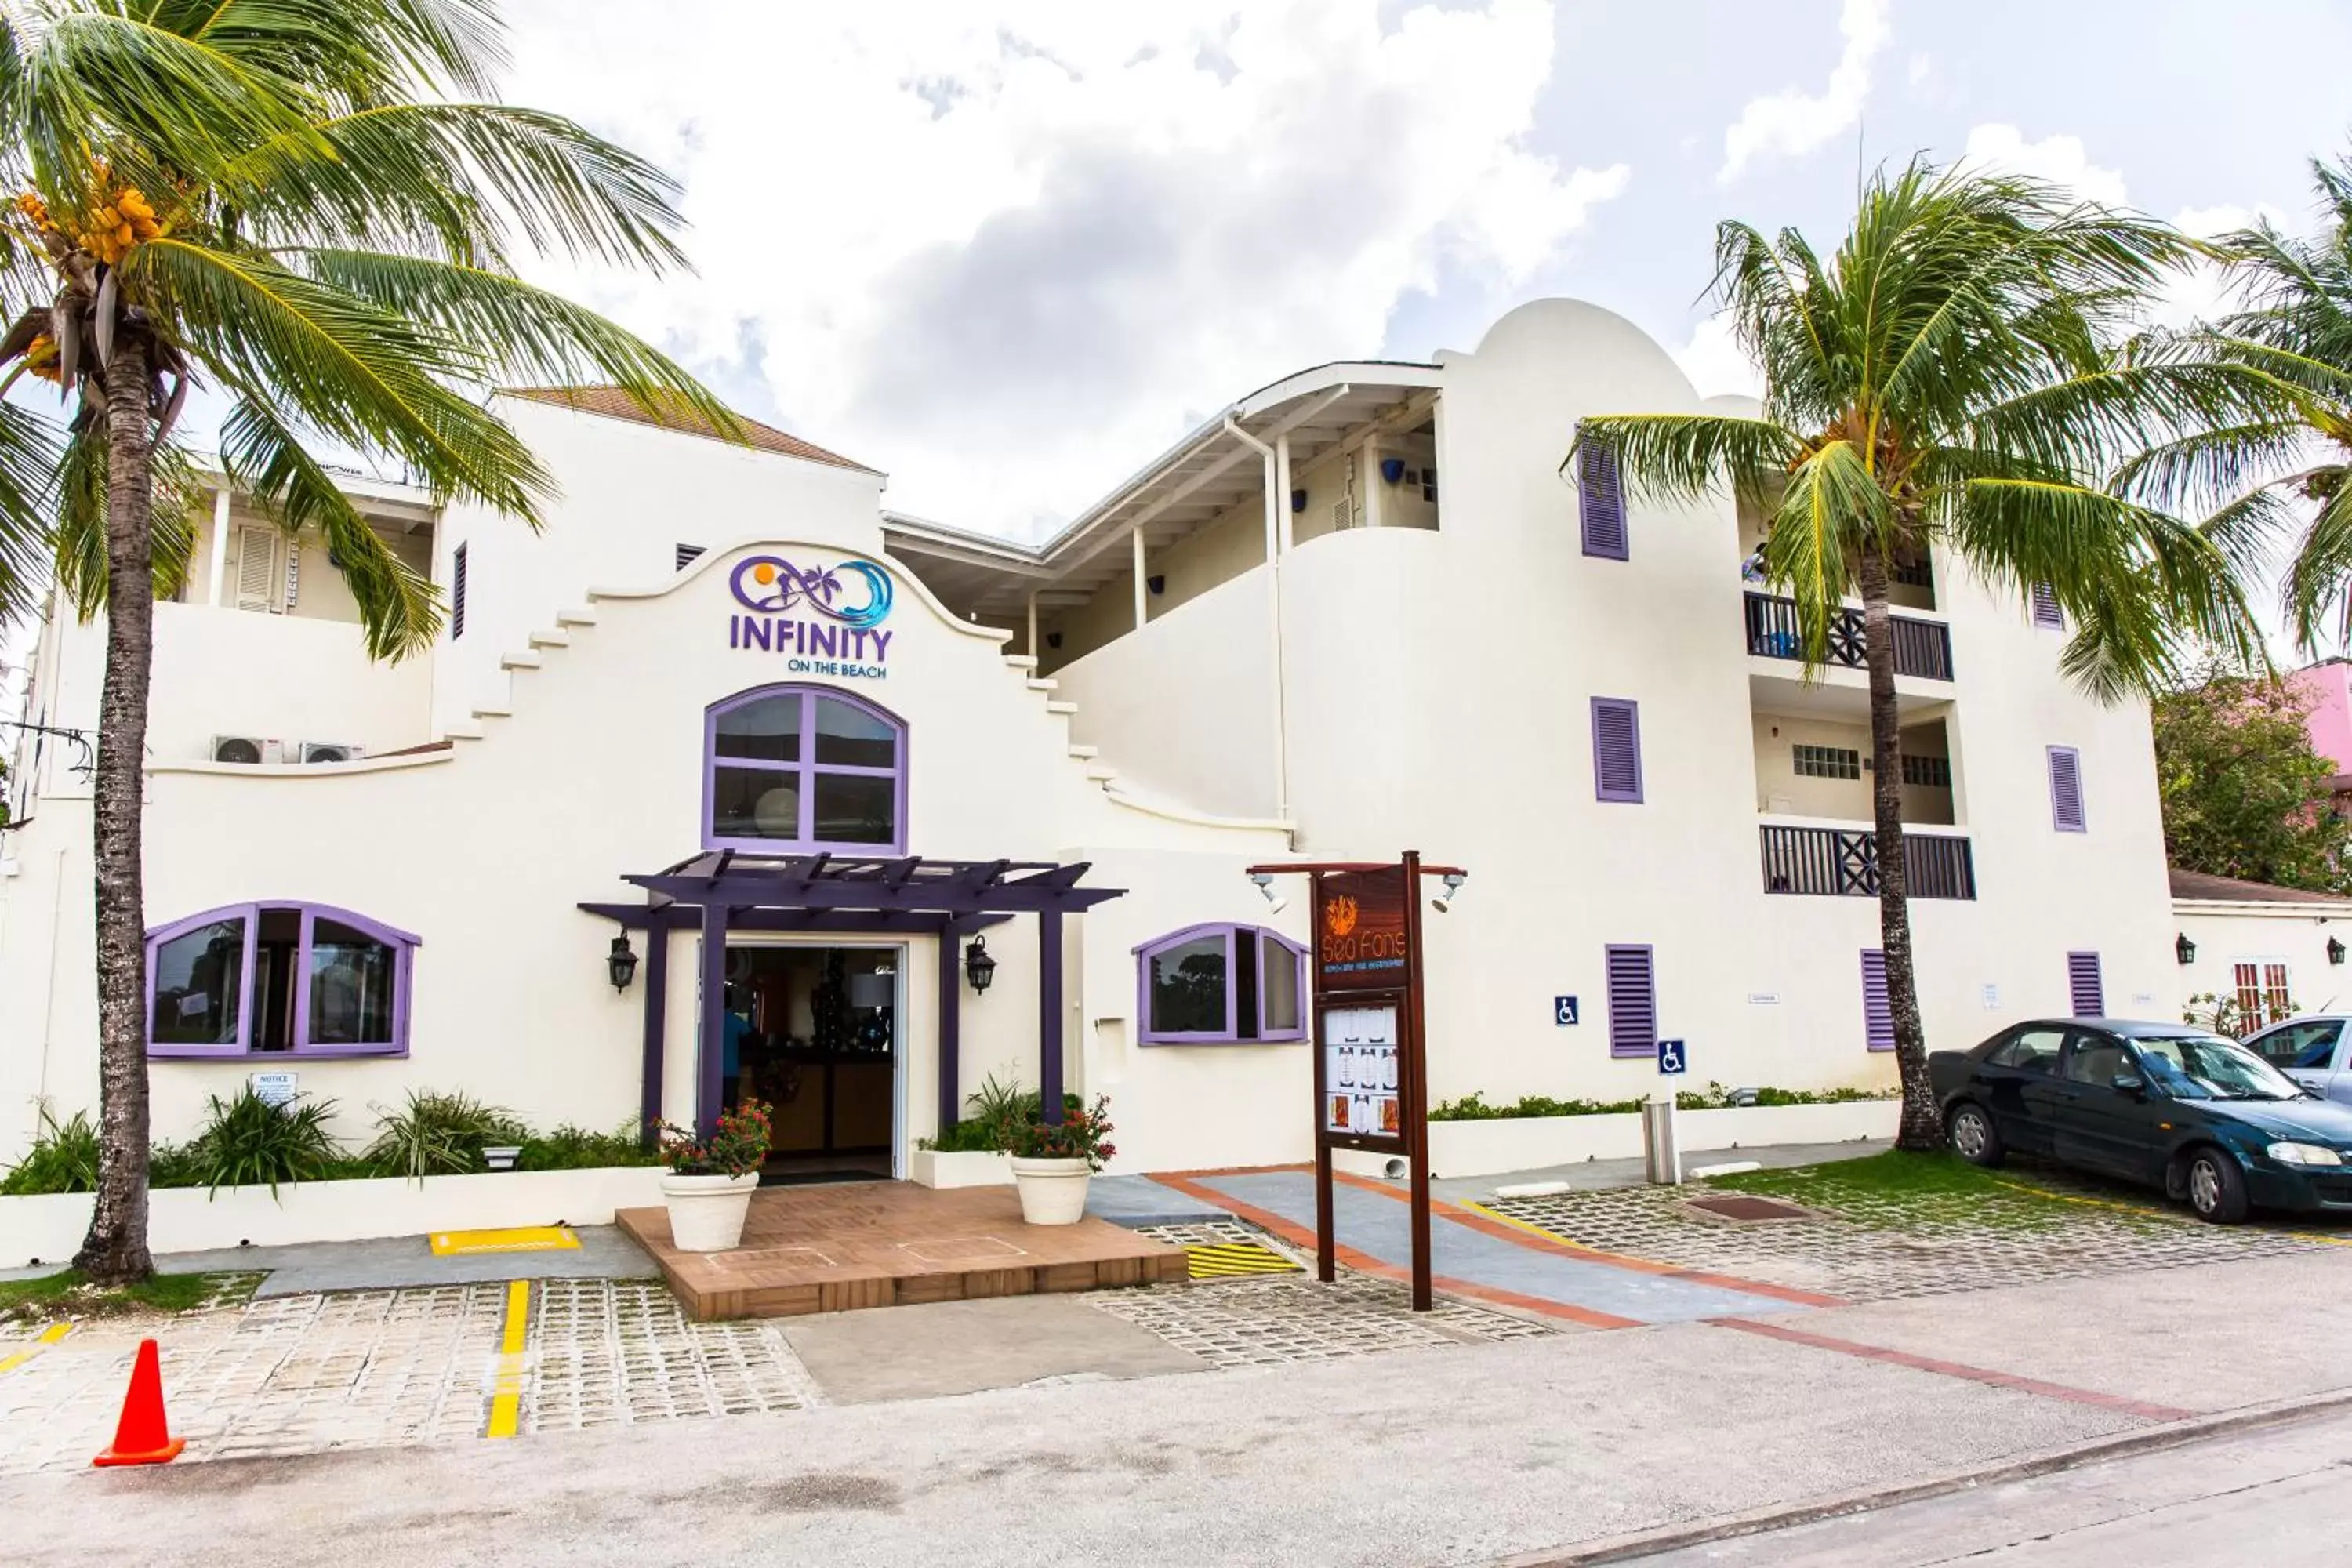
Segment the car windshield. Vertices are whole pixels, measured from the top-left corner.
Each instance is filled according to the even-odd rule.
[[[2186,1034],[2136,1037],[2133,1041],[2147,1073],[2155,1085],[2174,1098],[2188,1100],[2287,1100],[2301,1097],[2304,1089],[2239,1043],[2212,1034]]]

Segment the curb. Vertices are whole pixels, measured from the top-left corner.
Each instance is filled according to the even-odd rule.
[[[1981,1487],[2011,1483],[2101,1462],[2168,1449],[2212,1437],[2307,1420],[2352,1407],[2352,1387],[2313,1396],[2254,1405],[2131,1431],[1971,1470],[1953,1471],[1895,1486],[1855,1490],[1795,1505],[1778,1505],[1688,1524],[1677,1524],[1600,1539],[1564,1549],[1548,1549],[1499,1560],[1493,1568],[1579,1568],[1628,1562],[1685,1548],[1758,1535],[1842,1517],[1867,1513]]]

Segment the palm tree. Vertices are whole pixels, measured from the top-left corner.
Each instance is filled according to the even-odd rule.
[[[174,428],[190,384],[202,380],[226,403],[219,452],[227,475],[289,530],[317,530],[360,604],[371,655],[394,659],[430,647],[442,621],[435,587],[392,553],[340,492],[320,455],[340,451],[394,461],[443,498],[471,498],[536,527],[551,486],[520,438],[478,400],[497,381],[598,378],[740,433],[733,417],[671,362],[601,318],[515,276],[515,256],[552,251],[661,271],[681,268],[672,184],[655,169],[563,118],[496,101],[505,44],[491,0],[26,0],[0,13],[0,172],[17,196],[0,214],[0,298],[7,307],[0,362],[56,384],[68,412],[58,419],[0,405],[0,612],[24,609],[46,563],[85,613],[106,607],[106,666],[93,790],[102,1157],[92,1222],[75,1265],[100,1282],[146,1274],[147,1097],[140,814],[155,587],[173,582],[188,557],[187,463]]]
[[[2222,239],[2242,309],[2204,329],[2192,342],[2203,352],[2274,379],[2281,398],[2269,411],[2188,431],[2138,457],[2120,476],[2126,493],[2158,505],[2210,514],[2205,528],[2247,573],[2273,566],[2278,545],[2293,541],[2280,581],[2282,608],[2299,645],[2308,649],[2321,643],[2332,615],[2338,637],[2352,637],[2352,158],[2330,165],[2315,159],[2311,168],[2323,216],[2320,232],[2306,240],[2284,235],[2267,220]]]
[[[1612,449],[1633,493],[1658,503],[1691,504],[1727,485],[1769,521],[1765,575],[1794,599],[1808,673],[1828,658],[1830,632],[1850,593],[1860,597],[1870,711],[1882,942],[1904,1101],[1898,1146],[1927,1150],[1941,1143],[1915,981],[1903,840],[1895,665],[1888,589],[1893,562],[1937,548],[1987,584],[2024,603],[2041,584],[2076,626],[2063,668],[2108,700],[2155,685],[2176,667],[2181,640],[2204,640],[2241,653],[2260,644],[2225,558],[2193,528],[2102,488],[2117,458],[2199,420],[2234,416],[2259,397],[2251,378],[2191,355],[2147,353],[2126,341],[2136,304],[2161,273],[2197,254],[2190,241],[2149,220],[2073,203],[2034,182],[1913,164],[1865,183],[1850,232],[1827,262],[1792,228],[1772,238],[1738,221],[1718,226],[1713,295],[1767,380],[1760,415],[1622,414],[1582,420],[1575,444]]]

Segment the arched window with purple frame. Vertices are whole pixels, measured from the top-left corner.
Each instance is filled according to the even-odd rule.
[[[830,689],[798,684],[756,688],[715,703],[707,712],[703,846],[757,852],[903,853],[906,840],[906,725],[875,703]]]
[[[218,909],[152,929],[147,936],[149,1055],[160,1058],[405,1056],[413,960],[419,938],[339,908],[310,903],[258,901]]]
[[[1304,948],[1275,931],[1245,924],[1216,923],[1188,927],[1137,946],[1139,1041],[1143,1044],[1232,1043],[1297,1041],[1307,1037],[1304,1006],[1307,955]]]

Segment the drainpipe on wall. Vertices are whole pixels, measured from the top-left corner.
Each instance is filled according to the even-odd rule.
[[[1036,591],[1033,589],[1028,594],[1026,603],[1026,637],[1024,651],[1032,659],[1039,658],[1038,599]]]
[[[1253,436],[1229,415],[1223,421],[1224,430],[1262,456],[1265,505],[1265,546],[1269,584],[1269,626],[1272,658],[1275,733],[1275,780],[1277,819],[1288,821],[1286,696],[1284,649],[1281,570],[1281,510],[1285,499],[1277,489],[1279,466],[1275,449]]]
[[[205,602],[208,605],[219,605],[225,580],[225,564],[231,498],[229,488],[225,483],[215,494],[212,533],[212,545],[208,563],[208,585]]]
[[[1135,630],[1141,631],[1149,620],[1146,552],[1146,543],[1142,528],[1139,526],[1130,530]]]
[[[1296,519],[1291,500],[1295,479],[1292,472],[1289,444],[1286,432],[1278,436],[1275,444],[1276,489],[1278,500],[1280,552],[1286,556],[1294,549]]]

